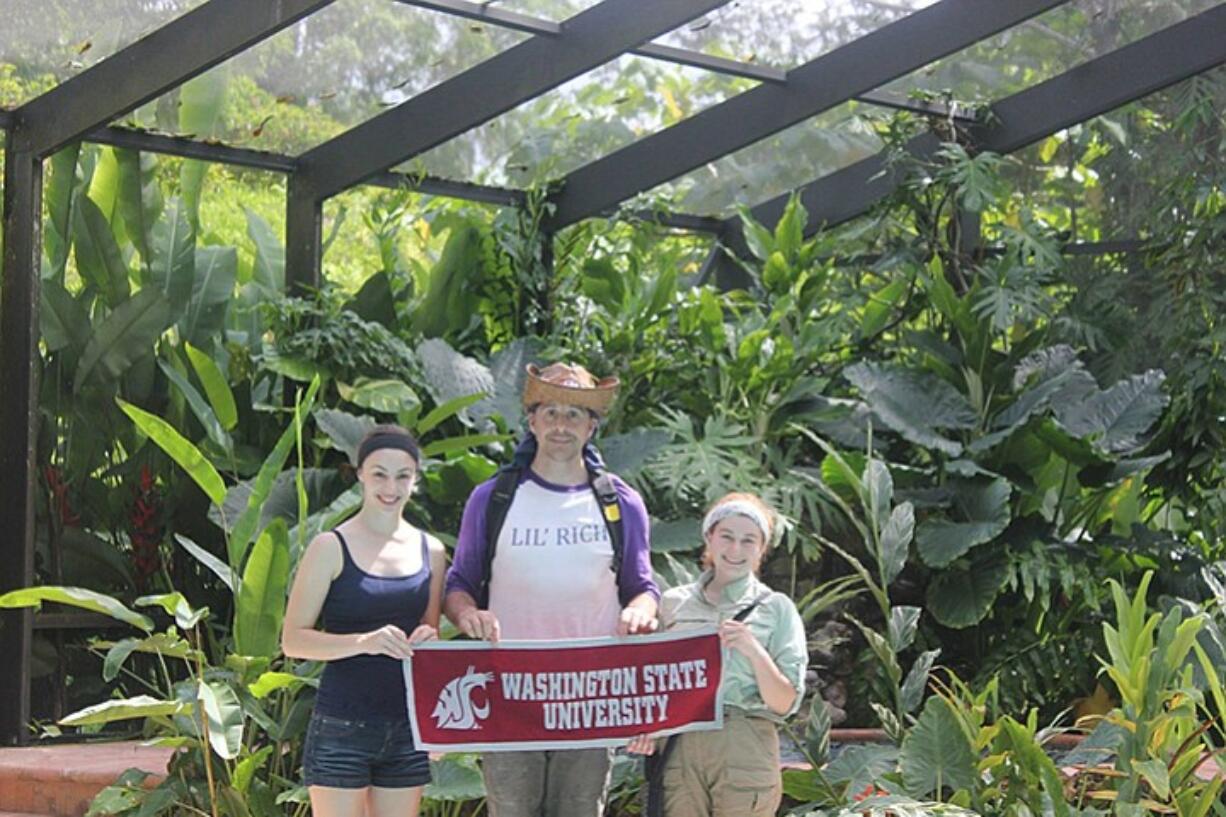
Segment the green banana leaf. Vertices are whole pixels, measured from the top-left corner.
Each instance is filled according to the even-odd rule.
[[[153,226],[150,241],[151,259],[149,265],[147,287],[158,289],[164,294],[175,320],[185,315],[192,297],[195,276],[196,236],[181,199],[175,198],[170,201],[162,218]]]
[[[114,152],[118,166],[118,185],[116,207],[127,234],[147,268],[151,263],[151,237],[154,225],[162,211],[163,205],[160,186],[156,176],[157,160],[155,155],[127,149],[115,148]]]
[[[76,587],[54,586],[43,586],[24,588],[11,591],[0,596],[0,608],[18,608],[31,607],[38,609],[43,602],[52,602],[76,607],[105,615],[148,632],[153,629],[153,622],[147,617],[130,609],[114,598],[91,590]]]
[[[224,481],[213,466],[196,447],[163,419],[126,402],[120,398],[116,398],[116,402],[142,432],[178,464],[195,481],[214,504],[220,505],[224,500],[226,491]]]
[[[228,81],[226,71],[215,69],[206,72],[183,84],[179,89],[179,132],[192,135],[195,139],[205,139],[217,136],[221,124]],[[199,231],[199,214],[200,194],[209,163],[199,160],[185,159],[180,167],[180,190],[189,220],[195,230]]]
[[[247,561],[237,602],[234,626],[235,649],[240,655],[272,657],[278,654],[281,628],[285,610],[290,563],[288,526],[283,518],[275,518],[258,538]]]
[[[44,188],[44,200],[48,214],[43,230],[43,246],[50,273],[48,279],[62,284],[67,260],[72,241],[73,212],[76,198],[79,194],[76,170],[81,147],[80,142],[75,142],[54,153],[49,161],[50,173]]]
[[[81,196],[73,212],[73,238],[78,271],[84,280],[102,294],[107,304],[114,308],[128,299],[130,289],[129,272],[107,217],[95,202],[87,196]]]
[[[224,374],[213,358],[189,343],[185,343],[185,349],[194,370],[204,389],[210,405],[222,427],[228,431],[234,429],[238,421],[237,407],[231,390]]]
[[[118,380],[139,358],[151,355],[154,344],[171,323],[169,307],[164,297],[154,289],[141,291],[121,304],[97,325],[84,350],[74,378],[74,391],[79,393],[91,379],[108,376],[111,382]]]
[[[238,261],[237,250],[233,247],[197,247],[195,251],[194,275],[190,300],[179,322],[179,335],[189,342],[201,347],[212,345],[225,323],[226,314],[233,295],[237,277]]]

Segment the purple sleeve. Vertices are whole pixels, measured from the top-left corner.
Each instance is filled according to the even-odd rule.
[[[659,600],[660,592],[653,578],[650,556],[649,533],[650,521],[640,494],[619,478],[614,478],[614,484],[620,500],[625,541],[622,562],[618,579],[619,601],[623,606],[638,595],[647,592]]]
[[[459,533],[451,565],[446,575],[445,592],[464,591],[480,604],[481,588],[484,582],[486,552],[485,529],[486,507],[494,486],[494,480],[489,480],[475,488],[468,499],[463,514]]]

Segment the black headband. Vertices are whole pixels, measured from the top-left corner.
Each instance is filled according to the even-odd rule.
[[[385,449],[394,449],[401,450],[409,454],[416,464],[420,465],[420,453],[417,443],[408,435],[396,432],[379,432],[370,435],[363,440],[359,447],[357,458],[357,467],[360,468],[366,458],[376,450]]]

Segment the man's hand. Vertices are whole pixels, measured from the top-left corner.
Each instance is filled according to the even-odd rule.
[[[621,610],[617,630],[617,634],[621,636],[636,634],[646,634],[654,632],[657,628],[657,620],[653,614],[634,605],[629,605]]]
[[[500,625],[497,618],[491,611],[474,608],[469,608],[461,613],[459,619],[456,623],[460,630],[471,638],[497,643],[500,636]]]

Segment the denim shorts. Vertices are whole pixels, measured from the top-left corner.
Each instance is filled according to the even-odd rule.
[[[350,789],[372,786],[384,788],[410,788],[426,785],[431,779],[429,760],[426,753],[416,749],[408,720],[352,720],[315,713],[311,718],[306,737],[303,766],[306,785]]]

